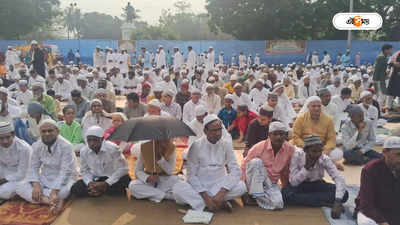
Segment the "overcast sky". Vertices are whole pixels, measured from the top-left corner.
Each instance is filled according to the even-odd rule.
[[[78,7],[84,11],[82,12],[90,12],[94,11],[109,14],[115,16],[121,16],[122,12],[122,8],[126,6],[128,1],[130,1],[133,6],[141,11],[139,15],[140,15],[142,19],[149,23],[153,24],[157,23],[162,9],[173,8],[173,5],[177,0],[60,0],[62,9],[72,3],[77,3]],[[197,13],[200,12],[206,12],[205,7],[205,0],[189,0],[192,6],[192,11]]]

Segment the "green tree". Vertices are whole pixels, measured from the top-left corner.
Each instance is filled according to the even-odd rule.
[[[54,23],[54,19],[60,14],[59,9],[60,4],[59,0],[2,0],[0,10],[0,37],[3,39],[20,39],[24,35],[28,34],[42,27],[49,27]]]
[[[90,13],[85,13],[82,17],[80,24],[80,28],[81,38],[86,39],[106,39],[121,40],[121,30],[120,28],[122,24],[122,20],[117,17],[113,17],[110,15],[105,14],[96,12],[92,12]]]
[[[143,22],[138,22],[137,21],[136,26],[137,27],[131,37],[132,40],[177,40],[178,38],[174,33],[169,30],[167,30],[160,26],[148,25],[147,23]]]
[[[349,6],[349,0],[239,0],[207,0],[206,8],[210,16],[210,25],[213,31],[218,32],[218,30],[230,34],[239,39],[246,40],[303,39],[346,39],[347,32],[336,30],[332,24],[332,19],[335,14],[339,12],[348,12]],[[400,40],[400,2],[397,0],[354,0],[354,12],[378,12],[384,19],[383,28],[377,32],[353,32],[355,38],[370,37],[374,39],[393,40]]]

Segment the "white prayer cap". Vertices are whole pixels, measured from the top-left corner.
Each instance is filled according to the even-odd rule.
[[[361,100],[365,97],[372,95],[373,94],[369,91],[364,91],[360,94],[360,98]]]
[[[287,130],[286,126],[282,123],[278,121],[274,121],[276,122],[272,122],[269,126],[269,132],[280,131],[287,131]]]
[[[322,102],[320,98],[321,97],[316,96],[312,96],[310,97],[306,100],[305,106],[306,105],[307,107],[310,103],[315,102]]]
[[[58,79],[62,79],[63,77],[63,75],[61,74],[57,74],[56,77]]]
[[[232,94],[228,94],[223,98],[226,99],[230,99],[233,103],[234,99],[234,96]]]
[[[0,87],[0,93],[3,93],[8,94],[8,89],[4,87]]]
[[[359,76],[355,75],[351,77],[352,78],[350,79],[354,81],[352,82],[361,81],[361,78]]]
[[[14,132],[14,127],[12,123],[8,122],[0,122],[0,134],[5,134],[9,133]]]
[[[92,99],[94,100],[91,100],[90,104],[91,108],[94,103],[100,103],[98,104],[103,105],[101,101],[102,100],[96,99]]]
[[[163,45],[160,45],[157,47],[162,48],[163,48]]]
[[[167,72],[163,73],[163,77],[162,75],[163,78],[170,77],[170,74]]]
[[[107,94],[107,90],[103,88],[98,88],[99,89],[96,89],[95,93],[97,94],[95,95],[100,94]]]
[[[217,121],[215,120],[219,120],[219,118],[214,114],[209,114],[211,115],[207,115],[203,120],[204,129],[208,124],[210,124],[212,122]]]
[[[175,93],[170,89],[166,89],[168,90],[164,90],[163,93],[171,97],[172,99],[175,95]]]
[[[207,108],[203,105],[199,104],[201,105],[196,106],[195,109],[195,115],[197,116],[201,116],[206,114],[207,112]]]
[[[264,80],[262,79],[257,79],[256,83],[257,82],[261,82],[260,83],[264,84]]]
[[[173,49],[179,49],[176,45]]]
[[[363,78],[365,79],[369,79],[369,75],[367,74],[363,74]]]
[[[195,88],[194,87],[191,91],[192,94],[198,93],[196,94],[201,94],[201,91],[199,89]]]
[[[181,83],[181,84],[188,83],[189,83],[189,80],[187,79],[183,79]]]
[[[143,75],[152,73],[149,71],[151,70],[144,70],[143,73]]]
[[[284,85],[283,84],[279,82],[280,83],[276,83],[274,86],[273,90],[274,92],[281,88],[284,88]]]
[[[8,49],[12,49],[12,46],[8,46]]]
[[[106,74],[102,73],[99,74],[99,79],[104,80],[107,78]]]
[[[212,82],[215,81],[215,77],[213,76],[209,78],[208,81]]]
[[[104,137],[104,129],[100,127],[95,125],[96,126],[93,126],[89,127],[87,131],[86,132],[86,137],[91,136],[100,137],[100,138]]]
[[[235,89],[239,87],[243,87],[242,86],[240,83],[236,83],[233,88]]]
[[[152,100],[148,103],[149,107],[150,105],[161,109],[161,104],[159,100],[158,99],[154,99]]]
[[[48,124],[52,125],[56,127],[58,130],[58,127],[56,121],[55,121],[52,119],[45,119],[41,121],[39,125],[39,127],[40,129],[43,125]]]
[[[93,78],[94,77],[92,73],[89,73],[85,76],[88,78]]]
[[[213,46],[210,46],[209,49],[213,49]]]
[[[86,75],[81,74],[79,76],[78,74],[77,80],[87,81],[85,80],[87,80],[85,76]]]
[[[32,88],[35,87],[39,87],[44,90],[44,84],[40,82],[35,82],[32,84]]]
[[[97,44],[96,48],[100,49],[100,46],[98,45]]]
[[[154,89],[153,87],[153,92],[163,92],[162,86],[159,84],[160,85],[155,85]]]
[[[388,137],[385,141],[383,147],[385,149],[387,149],[400,148],[400,137],[392,136],[393,137]]]
[[[27,80],[19,80],[18,83],[19,86],[28,85],[28,84]]]
[[[307,64],[306,67],[311,67],[311,64]]]
[[[36,44],[37,44],[39,43],[35,40],[32,40],[31,43],[31,45]]]
[[[79,71],[79,68],[78,67],[74,67],[73,66],[72,71]]]
[[[231,76],[230,79],[232,81],[236,81],[238,79],[237,74],[236,76],[235,74]]]

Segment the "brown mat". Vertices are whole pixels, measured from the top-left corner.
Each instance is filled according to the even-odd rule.
[[[53,225],[86,225],[90,224],[103,225],[173,225],[184,224],[182,220],[183,214],[178,213],[177,209],[182,208],[171,201],[165,201],[159,204],[154,203],[144,200],[136,200],[128,201],[123,197],[113,197],[106,196],[99,198],[75,199],[72,204],[56,221]],[[215,215],[211,224],[216,225],[229,225],[227,224],[249,225],[329,225],[321,209],[319,208],[313,208],[291,207],[281,211],[269,211],[261,209],[257,207],[241,207],[235,204],[233,213],[220,212]]]

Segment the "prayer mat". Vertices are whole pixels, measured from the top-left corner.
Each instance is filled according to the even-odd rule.
[[[29,203],[21,200],[15,201],[8,201],[0,206],[0,224],[3,225],[49,225],[55,221],[58,215],[52,215],[48,206],[38,205]],[[71,201],[67,201],[65,205],[64,210],[71,204]]]
[[[332,219],[331,216],[331,208],[325,207],[322,208],[322,209],[326,217],[330,224],[331,225],[357,225],[357,223],[355,219],[353,219],[353,213],[356,206],[355,205],[355,199],[358,195],[358,194],[360,187],[358,186],[352,185],[348,185],[346,189],[349,193],[349,197],[348,201],[344,204],[345,211],[341,216],[339,219]]]
[[[377,128],[376,130],[376,134],[379,135],[389,135],[390,134],[390,130],[383,128]]]

